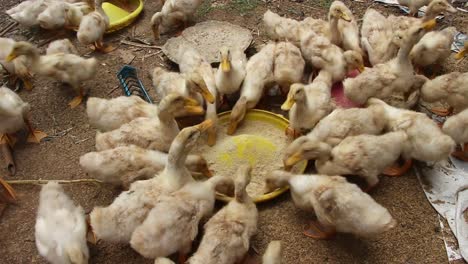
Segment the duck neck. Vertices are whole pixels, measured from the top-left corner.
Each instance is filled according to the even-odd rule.
[[[400,49],[398,52],[397,57],[398,63],[401,65],[407,64],[411,64],[409,57],[410,52],[414,45],[408,44],[410,43],[405,43]]]
[[[339,19],[335,17],[330,17],[329,22],[331,37],[331,42],[336,45],[338,45],[340,41],[338,26]]]

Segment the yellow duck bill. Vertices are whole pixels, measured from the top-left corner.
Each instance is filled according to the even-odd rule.
[[[303,153],[297,152],[295,153],[284,161],[284,166],[285,168],[289,168],[293,166],[303,160],[304,158],[302,154]]]
[[[231,64],[228,58],[227,57],[223,57],[222,59],[221,66],[223,72],[227,73],[231,71]]]
[[[436,19],[432,19],[428,21],[423,23],[422,26],[423,29],[428,30],[432,30],[437,24],[437,23]]]
[[[346,13],[342,12],[340,14],[340,18],[348,22],[351,22],[351,19]]]
[[[13,53],[11,53],[6,57],[5,61],[6,59],[6,62],[10,62],[17,58],[17,55]]]
[[[293,98],[289,96],[288,96],[287,100],[282,104],[281,109],[285,111],[287,111],[291,109],[295,103],[295,102],[294,98]]]
[[[467,53],[467,49],[463,48],[455,55],[455,58],[459,60],[460,59],[464,58],[465,57]]]
[[[197,126],[200,131],[203,132],[207,130],[213,126],[214,124],[212,120],[210,119],[208,119],[199,124]]]

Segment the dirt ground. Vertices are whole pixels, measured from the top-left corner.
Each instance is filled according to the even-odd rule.
[[[374,240],[361,240],[348,235],[339,235],[334,239],[326,241],[312,240],[301,233],[310,217],[295,208],[288,194],[269,202],[259,205],[259,231],[253,240],[253,247],[262,254],[270,240],[282,240],[284,247],[284,263],[445,263],[447,259],[436,213],[427,201],[415,175],[411,173],[402,177],[381,177],[381,184],[373,191],[372,196],[390,211],[398,223],[396,228]],[[19,95],[33,107],[33,124],[51,136],[47,141],[39,145],[33,145],[20,142],[15,150],[18,171],[15,177],[5,176],[8,180],[31,179],[78,179],[87,177],[78,164],[79,157],[85,153],[94,150],[94,130],[89,127],[83,105],[73,110],[66,106],[74,95],[71,90],[55,82],[40,78],[35,81],[35,89],[31,92],[20,90]],[[149,26],[150,17],[161,4],[157,1],[147,1],[143,15],[132,26],[105,37],[107,41],[119,48],[108,55],[95,54],[101,65],[94,80],[87,83],[91,96],[104,97],[114,97],[122,95],[116,76],[117,71],[125,64],[129,63],[138,68],[141,79],[152,96],[156,96],[147,72],[159,65],[175,67],[158,54],[156,49],[141,48],[119,44],[123,38],[132,37],[151,41],[152,36]],[[230,0],[206,2],[198,14],[197,21],[212,19],[228,21],[249,28],[254,33],[256,47],[266,39],[260,24],[263,12],[268,8],[283,15],[299,19],[308,16],[325,18],[330,0],[287,1],[269,0],[265,2],[257,0]],[[34,227],[40,187],[31,185],[15,185],[19,198],[18,204],[7,208],[0,219],[0,263],[47,263],[36,251],[34,239]],[[81,204],[88,213],[96,205],[108,205],[121,191],[107,185],[75,184],[64,187],[75,202]],[[90,263],[153,263],[140,256],[127,245],[118,245],[101,241],[96,245],[90,245],[91,256]],[[38,45],[51,38],[58,38],[62,33],[17,28],[5,35],[18,40],[28,40]],[[466,34],[468,30],[468,15],[459,12],[455,15],[448,16],[442,24],[455,26]],[[362,16],[371,1],[358,2],[344,1],[358,17]],[[444,72],[467,69],[468,59],[456,65],[451,58],[444,68]],[[85,47],[78,44],[72,32],[62,34],[72,39],[82,55],[90,52]],[[2,6],[5,10],[21,2],[17,0],[2,0]],[[374,5],[379,10],[387,14],[392,13],[399,14],[398,9]],[[8,18],[3,12],[0,16],[0,25]],[[1,175],[6,175],[5,169]]]

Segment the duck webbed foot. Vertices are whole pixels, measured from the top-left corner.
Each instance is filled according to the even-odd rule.
[[[451,107],[447,108],[439,107],[433,107],[432,109],[431,107],[431,112],[439,116],[443,117],[451,115],[453,112],[453,108]]]
[[[401,166],[398,165],[398,163],[396,163],[390,167],[384,170],[383,174],[389,176],[401,176],[403,175],[411,168],[412,164],[412,159],[406,159],[403,165]]]
[[[321,224],[317,221],[311,221],[309,225],[305,231],[304,229],[304,234],[309,237],[316,239],[329,239],[333,237],[336,233],[336,231],[334,228],[326,227]]]

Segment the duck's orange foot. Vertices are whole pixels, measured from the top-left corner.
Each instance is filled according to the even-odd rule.
[[[311,221],[308,227],[304,232],[305,235],[312,238],[317,239],[329,239],[333,237],[336,233],[336,230],[332,228],[326,227],[321,224],[317,221]]]
[[[439,116],[443,117],[451,115],[453,113],[453,109],[450,107],[451,108],[433,107],[435,108],[431,108],[431,112]]]
[[[299,130],[294,129],[289,126],[288,126],[285,131],[285,135],[289,137],[290,138],[295,139],[299,137],[300,135],[301,137],[301,132],[297,131]]]
[[[70,101],[68,105],[73,109],[80,105],[82,102],[84,97],[83,95],[79,95],[77,96]]]
[[[0,177],[0,185],[4,191],[0,191],[0,201],[4,200],[4,202],[9,203],[15,203],[16,201],[16,194],[13,188],[5,181]]]
[[[1,134],[0,139],[0,144],[7,144],[12,148],[13,148],[17,141],[17,137],[13,134]]]
[[[31,143],[35,143],[39,144],[43,138],[47,137],[48,135],[45,133],[39,130],[34,129],[33,131],[30,131],[30,134],[28,136],[27,142]]]
[[[410,159],[406,160],[405,159],[405,163],[402,165],[404,166],[398,166],[398,164],[395,164],[388,168],[384,170],[383,174],[389,176],[401,176],[404,174],[411,168],[412,164],[412,160]]]
[[[104,53],[109,53],[115,50],[117,48],[109,44],[100,43],[96,43],[95,45],[95,49],[94,50]]]

